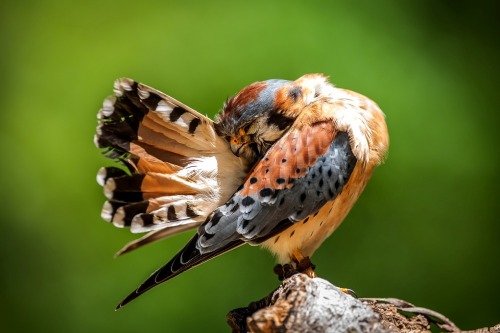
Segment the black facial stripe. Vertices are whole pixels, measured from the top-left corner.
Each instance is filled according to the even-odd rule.
[[[302,94],[301,88],[297,86],[295,86],[291,88],[288,93],[289,97],[296,101],[298,97],[300,97]]]
[[[256,143],[252,143],[251,145],[250,143],[250,147],[253,151],[256,156],[260,156],[261,154],[260,150],[259,152],[259,147]]]
[[[280,131],[284,130],[290,126],[292,124],[293,120],[292,118],[287,117],[276,111],[272,111],[267,121],[268,126],[277,126]]]

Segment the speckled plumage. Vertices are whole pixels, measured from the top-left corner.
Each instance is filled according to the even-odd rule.
[[[374,169],[383,159],[388,147],[388,136],[383,114],[375,103],[360,94],[333,87],[323,75],[309,73],[295,81],[271,80],[251,84],[226,102],[215,123],[176,100],[151,88],[128,79],[116,80],[114,96],[106,100],[99,114],[99,124],[95,141],[98,147],[107,149],[107,155],[122,162],[129,172],[111,167],[101,169],[97,179],[104,188],[108,200],[103,209],[102,217],[120,227],[131,227],[132,232],[150,232],[145,236],[127,245],[120,253],[126,252],[153,241],[196,227],[198,231],[183,249],[123,301],[121,307],[152,287],[212,258],[244,244],[262,245],[276,255],[279,263],[297,263],[304,257],[309,257],[342,221],[363,190]]]

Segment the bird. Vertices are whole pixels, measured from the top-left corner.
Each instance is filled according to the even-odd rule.
[[[132,233],[147,233],[141,237],[125,245],[116,255],[123,254],[155,241],[195,228],[195,234],[176,255],[118,304],[118,309],[154,287],[194,267],[245,244],[263,246],[276,257],[280,279],[301,271],[312,277],[316,277],[310,257],[344,219],[363,191],[375,168],[385,160],[390,142],[384,113],[374,101],[356,92],[335,87],[324,74],[306,74],[295,80],[272,79],[254,82],[226,100],[214,121],[164,93],[128,78],[115,80],[113,95],[105,99],[97,117],[98,121],[94,142],[104,155],[115,161],[118,165],[103,167],[97,173],[97,182],[102,186],[106,200],[101,212],[102,218],[117,227],[130,229]]]

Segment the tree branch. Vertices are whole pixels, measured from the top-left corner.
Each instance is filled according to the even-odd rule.
[[[448,332],[460,332],[459,328],[447,318],[432,310],[417,307],[407,302],[391,298],[383,299],[357,299],[343,292],[326,280],[319,278],[310,279],[306,274],[296,274],[284,280],[280,287],[261,300],[251,303],[248,307],[235,309],[229,312],[227,316],[228,322],[234,332],[251,332],[255,333],[282,332],[366,332],[375,333],[398,332],[430,332],[431,325],[437,326],[440,330]],[[490,329],[477,330],[472,332],[500,332],[500,324]]]

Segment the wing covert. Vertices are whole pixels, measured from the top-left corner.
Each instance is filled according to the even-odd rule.
[[[348,134],[344,132],[336,132],[332,122],[320,122],[301,129],[293,129],[270,148],[263,158],[254,168],[241,189],[224,205],[218,208],[199,229],[198,247],[202,253],[208,253],[239,239],[252,244],[258,244],[295,223],[318,211],[326,202],[336,197],[347,182],[357,161],[352,151]]]

